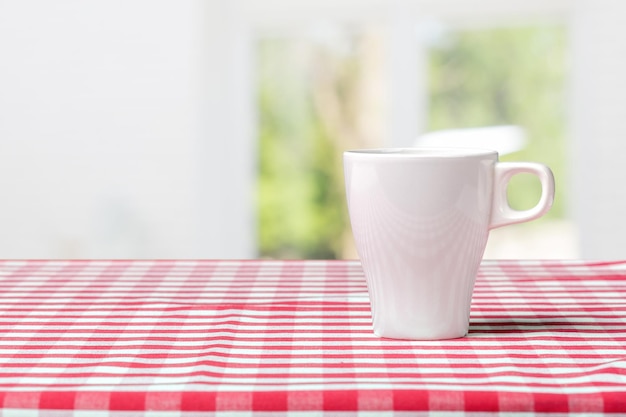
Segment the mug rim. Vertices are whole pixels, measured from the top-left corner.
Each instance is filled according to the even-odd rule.
[[[474,157],[479,156],[498,156],[498,152],[494,150],[482,148],[462,147],[390,147],[386,148],[368,148],[348,150],[344,151],[344,155],[364,156],[368,156],[376,158],[385,157],[393,158],[430,159],[440,158],[441,159]]]

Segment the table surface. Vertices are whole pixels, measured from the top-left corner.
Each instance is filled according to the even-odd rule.
[[[463,411],[470,413],[524,412],[530,415],[626,412],[626,262],[540,261],[483,261],[476,284],[472,305],[470,331],[466,338],[443,341],[409,341],[382,339],[372,334],[366,283],[358,261],[78,260],[74,261],[14,260],[0,262],[0,408],[5,415],[27,412],[54,415],[95,415],[162,415],[195,415],[199,412],[288,412],[327,411],[365,414],[398,411]]]

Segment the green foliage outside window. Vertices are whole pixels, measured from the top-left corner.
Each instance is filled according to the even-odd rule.
[[[298,43],[286,41],[268,41],[259,46],[261,60],[259,90],[260,125],[258,203],[259,241],[261,256],[284,258],[337,258],[341,249],[340,235],[346,226],[340,154],[332,138],[325,133],[323,126],[312,104],[306,72],[302,67],[306,64],[306,57],[298,53]]]

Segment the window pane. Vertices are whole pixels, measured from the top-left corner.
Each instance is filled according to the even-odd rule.
[[[533,222],[493,231],[487,256],[523,258],[534,256],[533,248],[541,251],[540,257],[575,257],[575,238],[572,227],[564,219],[567,199],[568,179],[565,170],[566,159],[565,124],[566,30],[563,26],[534,26],[458,31],[449,33],[438,40],[429,52],[430,102],[428,121],[430,130],[498,125],[517,125],[525,130],[527,142],[522,150],[503,156],[501,160],[533,161],[545,163],[552,168],[558,186],[554,206],[544,218]],[[508,196],[512,208],[523,209],[533,207],[540,195],[540,184],[532,175],[521,175],[513,178],[510,184]]]
[[[381,82],[380,36],[366,32],[351,32],[344,29],[320,28],[324,31],[282,38],[262,38],[258,46],[259,66],[258,99],[260,122],[258,214],[260,255],[267,257],[290,258],[336,258],[354,256],[345,203],[341,154],[342,150],[380,144],[383,127],[382,114],[375,109],[381,102],[377,88]]]

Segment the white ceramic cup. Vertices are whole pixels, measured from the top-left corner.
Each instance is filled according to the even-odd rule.
[[[520,162],[498,162],[498,152],[478,149],[412,148],[408,149],[379,149],[348,151],[344,153],[344,167],[349,214],[356,246],[368,285],[374,333],[382,337],[417,340],[458,338],[467,335],[472,294],[477,273],[486,245],[490,229],[510,224],[523,222],[538,218],[550,209],[554,196],[554,179],[551,170],[543,164]],[[541,197],[536,206],[528,210],[518,211],[509,207],[506,192],[510,177],[520,173],[531,173],[539,178],[542,188]]]

